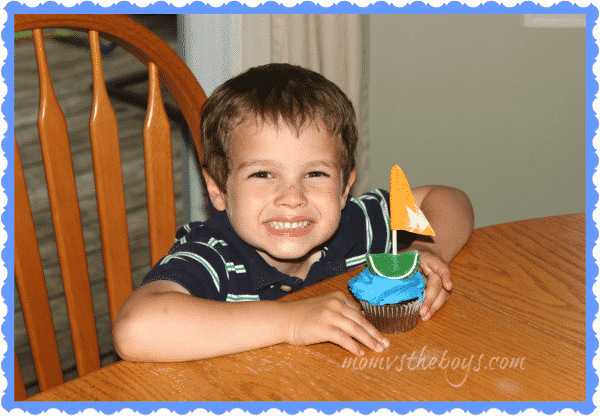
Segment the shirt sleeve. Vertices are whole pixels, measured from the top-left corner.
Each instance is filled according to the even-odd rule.
[[[155,281],[166,280],[177,283],[184,287],[194,296],[206,299],[222,301],[226,299],[227,267],[222,255],[211,245],[203,241],[201,223],[195,223],[181,228],[176,235],[175,243],[167,255],[159,261],[143,280],[142,285]]]

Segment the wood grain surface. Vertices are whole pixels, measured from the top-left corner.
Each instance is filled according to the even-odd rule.
[[[585,213],[521,221],[477,229],[469,242],[452,263],[452,272],[461,277],[457,284],[457,291],[492,308],[503,311],[518,319],[525,321],[531,326],[565,338],[581,347],[585,347],[585,279],[586,275],[585,230]]]
[[[451,265],[455,287],[448,303],[427,322],[421,322],[408,333],[388,335],[392,344],[384,353],[369,352],[360,360],[336,345],[328,343],[307,346],[279,345],[234,355],[184,363],[143,363],[119,362],[35,396],[32,400],[59,401],[127,401],[146,400],[169,401],[191,400],[282,401],[460,401],[585,401],[585,278],[585,241],[584,214],[497,225],[476,230],[466,248]],[[284,297],[283,302],[334,290],[347,292],[347,281],[360,272],[359,268]],[[570,328],[560,322],[574,322],[582,327]],[[564,310],[571,308],[580,312],[582,316]],[[567,258],[571,259],[568,267],[564,264]],[[543,324],[542,315],[550,322]]]

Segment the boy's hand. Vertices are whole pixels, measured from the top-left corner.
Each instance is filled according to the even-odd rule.
[[[290,315],[287,340],[288,343],[298,345],[306,345],[330,341],[339,345],[350,352],[358,356],[365,355],[364,351],[356,340],[376,352],[381,352],[390,345],[390,341],[386,338],[371,324],[366,320],[361,311],[347,296],[339,291],[335,291],[288,303]]]
[[[420,314],[423,321],[429,320],[434,313],[443,306],[448,299],[452,288],[452,283],[450,270],[448,265],[443,259],[433,252],[426,249],[418,248],[421,255],[420,267],[420,271],[423,275],[426,283],[425,298],[422,306],[420,310]]]

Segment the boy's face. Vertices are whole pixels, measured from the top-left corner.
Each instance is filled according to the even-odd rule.
[[[209,194],[216,209],[226,210],[231,223],[240,237],[255,248],[268,263],[275,266],[279,262],[304,258],[333,236],[339,225],[342,210],[356,174],[353,170],[346,187],[342,187],[342,174],[339,162],[339,140],[329,135],[323,123],[305,125],[299,135],[284,123],[277,127],[267,122],[261,123],[250,122],[240,125],[234,132],[229,162],[230,172],[227,182],[227,193],[222,193],[211,178],[205,173]]]

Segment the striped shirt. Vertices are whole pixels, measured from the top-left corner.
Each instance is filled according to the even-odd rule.
[[[276,299],[286,294],[366,264],[366,252],[381,253],[391,251],[391,239],[389,209],[389,194],[383,190],[376,190],[355,198],[350,197],[342,213],[338,230],[322,249],[320,259],[312,265],[305,280],[282,273],[265,261],[256,250],[240,238],[232,227],[225,211],[218,211],[211,207],[211,218],[205,222],[191,222],[177,231],[174,245],[166,256],[160,260],[144,279],[142,285],[153,281],[166,280],[178,283],[195,296],[207,299],[232,302]],[[406,246],[399,244],[398,249]]]

